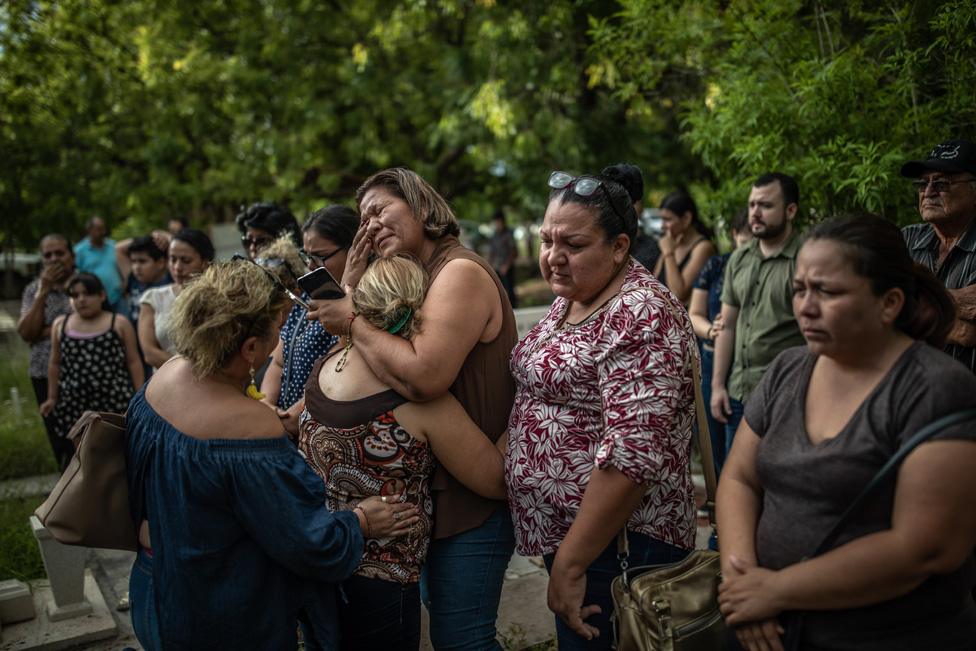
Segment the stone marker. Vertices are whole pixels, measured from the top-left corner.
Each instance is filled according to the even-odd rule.
[[[35,614],[32,595],[28,586],[22,582],[14,579],[0,582],[0,623],[10,624],[34,618]]]
[[[42,558],[49,581],[53,598],[47,607],[48,620],[54,622],[90,614],[93,606],[85,597],[85,565],[89,548],[65,545],[55,540],[51,534],[41,523],[36,516],[31,516],[30,521],[34,535],[38,542]]]

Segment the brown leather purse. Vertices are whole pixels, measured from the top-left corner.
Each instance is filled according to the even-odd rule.
[[[136,551],[138,547],[137,532],[130,509],[129,495],[126,470],[126,433],[124,416],[116,413],[86,411],[67,434],[67,438],[75,443],[75,452],[66,469],[45,502],[35,510],[35,515],[59,542],[70,545]]]

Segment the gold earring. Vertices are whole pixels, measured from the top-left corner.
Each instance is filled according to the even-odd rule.
[[[252,399],[261,400],[265,398],[265,394],[261,393],[256,384],[255,377],[255,370],[252,364],[249,371],[250,375],[250,382],[245,391],[246,395]]]

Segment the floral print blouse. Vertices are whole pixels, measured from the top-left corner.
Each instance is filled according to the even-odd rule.
[[[631,260],[621,291],[580,325],[562,324],[570,302],[557,297],[547,315],[515,346],[510,366],[517,385],[506,460],[506,480],[519,554],[538,555],[555,552],[574,521],[592,470],[612,466],[633,481],[645,485],[644,498],[627,523],[627,528],[681,548],[694,549],[695,513],[690,465],[690,449],[695,413],[692,360],[698,351],[688,313],[672,293],[640,265]]]

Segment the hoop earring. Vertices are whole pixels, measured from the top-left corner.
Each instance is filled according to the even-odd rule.
[[[261,393],[256,384],[255,378],[256,374],[253,365],[249,368],[250,377],[250,381],[244,393],[249,397],[256,400],[261,400],[265,398],[265,394]]]

